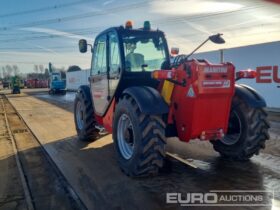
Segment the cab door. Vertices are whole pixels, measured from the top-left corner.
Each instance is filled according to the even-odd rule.
[[[106,110],[107,107],[110,99],[108,98],[109,94],[109,87],[108,74],[107,74],[109,69],[108,60],[108,39],[107,34],[103,34],[103,35],[98,36],[95,41],[93,53],[92,62],[90,81],[91,95],[92,93],[93,103],[94,109],[96,114],[102,116]]]
[[[108,99],[112,99],[113,98],[119,83],[121,68],[122,68],[121,65],[120,53],[118,37],[117,33],[113,31],[112,31],[108,33],[108,38],[109,62],[109,73],[108,71],[109,88]]]

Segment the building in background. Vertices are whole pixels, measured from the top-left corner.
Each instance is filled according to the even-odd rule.
[[[268,107],[274,110],[280,110],[280,41],[276,42],[273,42],[234,48],[213,51],[195,54],[193,57],[199,59],[203,58],[213,63],[220,62],[223,57],[224,62],[232,62],[236,67],[236,71],[250,68],[255,70],[259,73],[256,79],[243,79],[237,82],[240,83],[245,84],[250,86],[257,90],[265,99]]]
[[[88,69],[85,70],[69,72],[66,72],[66,89],[70,91],[76,91],[79,87],[81,85],[89,85],[88,78],[90,75],[90,70]]]

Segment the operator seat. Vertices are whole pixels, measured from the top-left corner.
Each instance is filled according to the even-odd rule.
[[[130,53],[126,55],[126,61],[129,65],[130,69],[136,69],[134,68],[141,69],[141,66],[145,63],[144,60],[144,55],[143,55],[139,53]]]

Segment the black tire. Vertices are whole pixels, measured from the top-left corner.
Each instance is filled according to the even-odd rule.
[[[166,142],[165,131],[165,124],[161,118],[161,116],[153,115],[148,115],[141,113],[140,109],[134,99],[127,95],[120,99],[117,105],[113,121],[113,136],[114,144],[118,159],[119,164],[122,171],[127,175],[133,177],[139,177],[152,175],[156,175],[161,167],[163,167],[163,163],[165,156],[165,146]],[[127,116],[131,122],[132,136],[133,140],[132,154],[130,158],[125,158],[121,150],[121,146],[120,145],[121,139],[118,138],[121,131],[121,127],[119,122],[122,116]]]
[[[267,120],[267,114],[263,108],[253,108],[248,105],[242,100],[239,97],[235,96],[233,100],[232,105],[230,116],[228,132],[222,140],[215,140],[211,141],[215,150],[220,153],[223,158],[240,161],[245,161],[252,157],[255,154],[259,154],[260,149],[265,149],[265,141],[269,139],[268,130],[270,126]],[[232,137],[231,139],[228,137]]]
[[[77,93],[76,96],[74,103],[74,116],[76,129],[79,140],[84,141],[92,141],[96,140],[99,136],[99,131],[95,128],[96,122],[94,118],[94,113],[90,92],[88,87],[86,88],[80,88]],[[82,123],[83,121],[82,125],[80,124],[78,118],[79,120],[81,116]],[[78,109],[80,110],[79,113],[81,115],[78,115]]]
[[[12,94],[20,94],[20,89],[18,88],[13,88],[12,90]]]

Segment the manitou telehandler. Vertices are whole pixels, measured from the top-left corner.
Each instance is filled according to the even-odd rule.
[[[92,55],[91,75],[89,79],[89,86],[84,85],[80,87],[76,95],[74,110],[75,114],[75,122],[78,136],[81,141],[95,140],[105,132],[113,134],[113,139],[118,161],[123,172],[134,177],[156,174],[163,165],[166,152],[165,151],[166,137],[177,137],[182,141],[188,142],[192,139],[198,139],[211,142],[216,150],[224,157],[229,159],[243,161],[247,160],[255,154],[258,154],[260,149],[265,147],[265,141],[269,138],[268,131],[269,125],[266,119],[267,115],[263,108],[267,105],[264,100],[255,90],[247,86],[235,84],[235,79],[248,78],[255,78],[256,72],[252,70],[239,71],[235,76],[235,66],[231,63],[212,64],[205,60],[189,59],[195,51],[188,55],[177,55],[171,64],[166,38],[161,30],[152,30],[149,22],[145,21],[143,28],[133,29],[132,22],[128,21],[125,26],[109,28],[98,35],[91,49]],[[211,36],[195,50],[209,40],[215,43],[225,43],[220,34]],[[79,46],[80,52],[85,53],[89,44],[84,40],[79,40]]]

